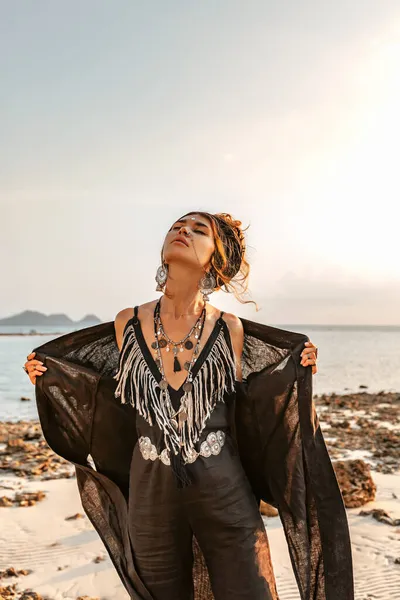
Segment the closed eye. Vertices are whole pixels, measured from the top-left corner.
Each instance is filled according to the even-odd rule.
[[[195,230],[194,233],[200,233],[202,235],[207,235],[207,233],[201,230]],[[172,229],[172,231],[178,229],[180,229],[180,226],[174,226]]]

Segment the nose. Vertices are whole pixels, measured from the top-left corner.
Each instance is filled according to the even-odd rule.
[[[179,228],[179,233],[182,233],[187,236],[188,235],[190,235],[190,233],[186,227],[187,226],[181,226],[180,230]]]

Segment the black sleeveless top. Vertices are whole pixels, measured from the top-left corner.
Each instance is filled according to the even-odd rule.
[[[171,459],[171,466],[180,481],[183,475],[182,467],[192,459],[211,430],[229,434],[229,425],[232,417],[233,401],[236,391],[236,370],[235,357],[228,327],[222,318],[223,310],[192,367],[193,391],[186,395],[192,403],[192,410],[181,434],[171,425],[165,399],[158,385],[163,377],[146,343],[138,316],[138,306],[134,306],[134,315],[125,326],[120,357],[119,371],[115,377],[119,382],[115,396],[121,396],[121,403],[130,402],[137,410],[136,426],[138,437],[147,438],[160,454],[164,450]],[[181,399],[184,394],[183,383],[177,390],[168,384],[167,393],[175,412],[179,409]]]

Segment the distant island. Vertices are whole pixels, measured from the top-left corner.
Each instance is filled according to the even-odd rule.
[[[93,326],[103,322],[96,316],[92,314],[88,314],[82,319],[78,321],[74,321],[65,314],[62,313],[46,315],[37,311],[26,310],[18,314],[6,318],[0,319],[0,326],[27,327],[39,328],[45,326],[45,327],[82,328]]]

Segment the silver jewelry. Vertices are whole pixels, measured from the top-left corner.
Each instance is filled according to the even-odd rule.
[[[138,441],[139,443],[139,448],[143,457],[147,460],[148,459],[155,461],[159,456],[156,447],[151,443],[150,438],[141,436]]]
[[[216,286],[216,281],[213,275],[208,271],[200,280],[198,286],[205,302],[209,301],[209,294],[211,294]]]
[[[168,412],[170,422],[173,427],[181,433],[184,424],[188,417],[188,413],[194,408],[188,404],[192,401],[191,392],[193,388],[193,381],[192,368],[200,350],[198,350],[206,316],[206,309],[204,307],[200,316],[194,327],[200,322],[200,329],[198,335],[196,332],[197,342],[190,361],[188,361],[186,366],[188,373],[186,380],[182,386],[184,393],[181,398],[179,410],[174,411],[168,390],[168,383],[166,379],[161,352],[161,340],[157,338],[163,331],[160,315],[160,300],[159,298],[154,311],[154,326],[155,342],[157,354],[156,362],[162,376],[159,386],[163,395]],[[179,371],[181,368],[176,355],[178,351],[174,346],[174,371]]]
[[[157,349],[157,343],[160,348],[165,348],[168,353],[171,349],[175,358],[174,365],[174,373],[181,370],[180,364],[177,358],[178,352],[183,352],[185,348],[189,350],[193,348],[193,343],[189,338],[193,335],[196,340],[200,339],[201,322],[203,310],[196,322],[187,334],[180,340],[176,342],[170,339],[163,327],[159,312],[156,317],[157,321],[156,334],[159,338],[151,345],[153,349]],[[197,356],[199,349],[199,344],[196,344],[195,356]]]
[[[156,274],[155,279],[157,283],[156,291],[163,291],[163,289],[167,280],[168,276],[168,264],[164,263],[158,267]]]
[[[221,451],[226,439],[225,431],[219,430],[218,431],[209,433],[206,439],[201,444],[198,452],[194,449],[190,451],[184,463],[187,464],[191,464],[200,456],[207,458],[213,455],[218,455]],[[168,466],[171,464],[170,459],[170,454],[167,448],[158,453],[156,446],[151,441],[149,437],[141,436],[138,441],[141,454],[144,459],[154,461],[158,459],[164,464]]]
[[[134,318],[126,330],[126,341],[117,372],[114,377],[118,382],[114,397],[120,397],[122,405],[129,402],[151,426],[156,425],[163,434],[164,446],[175,455],[180,454],[186,461],[194,451],[200,450],[198,443],[206,436],[199,438],[210,415],[219,402],[225,402],[225,393],[235,391],[235,380],[236,366],[233,353],[224,334],[221,319],[214,325],[210,350],[203,357],[199,356],[191,373],[191,381],[187,380],[177,403],[172,405],[173,389],[169,387],[161,362],[160,367],[154,363],[156,369],[160,369],[161,375],[153,370],[143,356],[140,341],[140,322]],[[179,426],[179,416],[175,412],[179,407],[182,399],[181,428]],[[201,336],[203,351],[206,347]],[[197,368],[200,357],[201,366]],[[184,410],[187,416],[184,421]],[[171,454],[171,459],[176,457]]]

